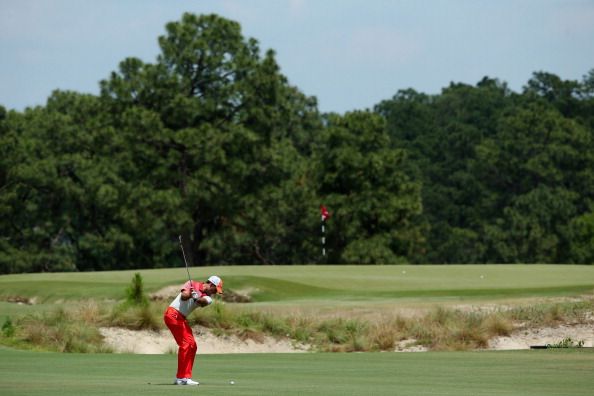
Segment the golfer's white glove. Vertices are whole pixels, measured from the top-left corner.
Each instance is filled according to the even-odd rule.
[[[194,300],[198,300],[200,297],[200,296],[196,291],[192,291],[191,294],[191,295]]]

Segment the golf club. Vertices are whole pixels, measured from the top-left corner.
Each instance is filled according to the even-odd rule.
[[[179,240],[185,265],[187,272],[188,277],[190,284],[190,288],[192,291],[192,282],[190,274],[188,265],[185,254],[183,246],[182,237],[183,236],[179,235]]]

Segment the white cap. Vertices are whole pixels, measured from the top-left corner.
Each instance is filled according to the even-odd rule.
[[[218,294],[222,294],[223,292],[223,280],[219,277],[214,275],[212,276],[211,276],[206,280],[217,287],[217,292]]]

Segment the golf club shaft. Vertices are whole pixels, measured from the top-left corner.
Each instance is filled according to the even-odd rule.
[[[188,277],[190,284],[190,289],[192,289],[192,282],[190,274],[188,265],[185,254],[183,246],[182,236],[180,234],[179,236],[179,240],[185,265],[187,272]]]

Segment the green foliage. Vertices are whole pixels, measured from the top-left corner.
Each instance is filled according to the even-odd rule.
[[[13,323],[10,318],[11,317],[7,317],[3,325],[2,326],[2,333],[4,337],[9,338],[13,337],[15,335],[16,329]]]
[[[183,231],[189,262],[200,265],[207,263],[306,262],[312,252],[303,233],[307,228],[302,212],[312,198],[306,186],[302,186],[304,160],[292,146],[292,132],[303,134],[304,122],[313,127],[315,110],[299,92],[290,87],[280,73],[271,51],[261,58],[256,40],[242,37],[239,24],[214,15],[197,16],[185,13],[181,21],[167,24],[167,34],[159,38],[162,53],[156,65],[147,65],[131,58],[120,65],[120,73],[113,73],[110,79],[102,82],[102,96],[112,108],[123,109],[116,114],[116,123],[122,125],[124,147],[133,147],[132,153],[122,152],[133,184],[140,183],[142,189],[129,220],[143,219],[143,223],[133,224],[149,248],[169,246],[163,253],[170,255],[172,245],[166,241],[179,230]]]
[[[128,328],[135,330],[145,329],[156,330],[161,327],[161,323],[159,319],[160,312],[156,313],[153,306],[152,307],[144,291],[143,279],[140,273],[135,273],[130,285],[126,290],[126,300],[122,303],[115,306],[108,318],[110,325]]]
[[[422,229],[414,223],[415,217],[421,213],[420,186],[411,180],[403,168],[407,157],[403,150],[390,148],[384,120],[371,112],[353,112],[341,117],[334,114],[328,118],[328,126],[321,139],[321,145],[315,152],[315,172],[319,191],[328,206],[335,211],[329,224],[328,249],[330,263],[361,263],[365,264],[388,263],[401,263],[420,249],[423,242]]]
[[[550,344],[546,344],[547,348],[582,348],[585,342],[583,340],[575,341],[572,338],[568,337],[556,343]]]
[[[327,263],[387,264],[410,263],[594,263],[591,216],[594,206],[594,70],[577,82],[544,72],[536,72],[521,93],[513,93],[504,82],[485,77],[474,86],[453,83],[434,96],[406,89],[368,111],[320,115],[315,98],[306,96],[282,74],[273,50],[262,52],[256,39],[244,37],[239,23],[218,16],[186,14],[167,25],[158,40],[161,52],[153,63],[127,57],[100,84],[100,96],[55,90],[44,105],[18,112],[0,109],[0,273],[78,271],[156,268],[182,265],[176,238],[181,233],[191,265],[270,264]],[[327,258],[320,257],[319,204],[328,206],[333,217],[327,222]]]
[[[590,234],[586,216],[591,212],[594,158],[591,148],[593,143],[592,123],[585,110],[589,102],[587,77],[582,84],[572,81],[564,81],[552,74],[537,72],[522,94],[511,93],[503,83],[485,78],[474,87],[462,84],[452,84],[439,95],[430,97],[410,90],[399,92],[392,100],[381,102],[375,110],[386,118],[392,142],[397,147],[405,147],[410,153],[410,169],[423,183],[423,218],[430,226],[427,241],[427,254],[414,257],[415,262],[449,263],[592,263],[590,252]]]
[[[135,273],[130,286],[126,290],[126,300],[128,304],[139,306],[143,306],[148,304],[148,300],[144,292],[143,281],[142,277],[140,273]]]
[[[570,249],[570,260],[577,263],[594,263],[594,211],[591,211],[575,217],[569,222],[568,236],[571,241],[569,245]]]

